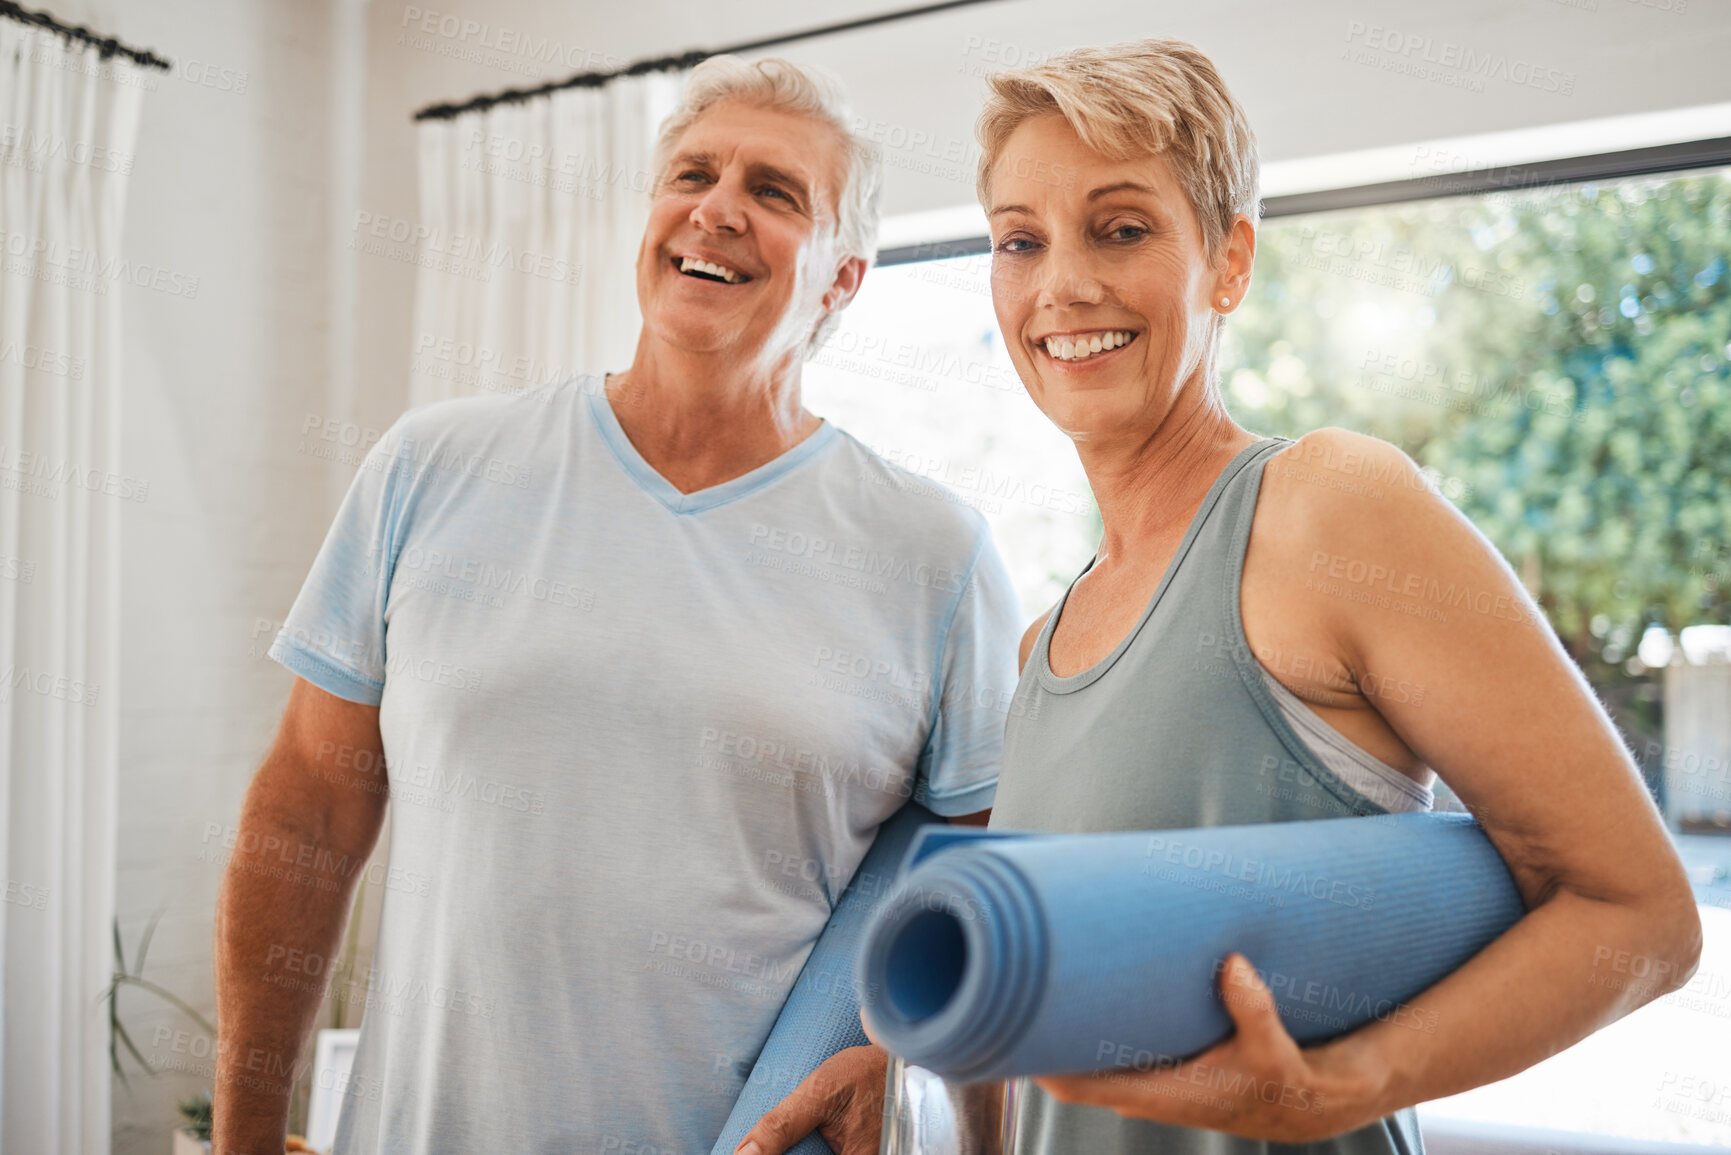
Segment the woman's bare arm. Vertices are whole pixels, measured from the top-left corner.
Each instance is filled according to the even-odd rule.
[[[1700,927],[1691,889],[1640,776],[1605,712],[1506,562],[1464,517],[1430,488],[1408,457],[1383,441],[1324,429],[1286,450],[1293,463],[1267,491],[1271,507],[1259,510],[1242,598],[1249,640],[1277,618],[1298,622],[1370,692],[1363,697],[1422,762],[1433,768],[1475,815],[1509,866],[1530,913],[1514,929],[1417,1001],[1435,1035],[1382,1022],[1337,1045],[1359,1052],[1387,1073],[1384,1110],[1458,1092],[1520,1071],[1687,981],[1700,951]],[[1374,688],[1391,677],[1425,689],[1422,694],[1377,694]],[[1636,958],[1647,982],[1631,982],[1627,960]]]
[[[1325,716],[1375,711],[1357,727],[1436,771],[1474,813],[1509,866],[1529,913],[1465,966],[1413,1000],[1410,1013],[1375,1022],[1325,1045],[1301,1050],[1279,1022],[1271,995],[1240,958],[1226,969],[1222,994],[1237,1029],[1233,1037],[1188,1064],[1156,1071],[1038,1080],[1059,1099],[1109,1106],[1126,1115],[1286,1142],[1305,1142],[1357,1128],[1402,1107],[1459,1092],[1518,1072],[1688,981],[1700,954],[1700,923],[1687,879],[1628,753],[1590,689],[1496,550],[1390,445],[1357,434],[1324,429],[1283,452],[1265,473],[1240,594],[1246,633],[1253,653],[1293,653],[1358,685]],[[1278,1095],[1194,1093],[1194,1086],[1278,1088]],[[1389,678],[1423,693],[1376,693]]]

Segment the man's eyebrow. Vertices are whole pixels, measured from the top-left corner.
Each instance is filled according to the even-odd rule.
[[[1018,212],[1033,216],[1032,210],[1022,205],[1013,204],[994,207],[988,214],[989,218],[1004,213]]]
[[[1128,190],[1159,196],[1159,190],[1147,185],[1129,181],[1123,181],[1114,184],[1097,188],[1087,193],[1087,199],[1091,201],[1111,193]]]
[[[761,176],[793,186],[803,192],[810,192],[812,184],[809,178],[799,174],[791,173],[766,163],[759,163],[752,166],[754,172]]]
[[[669,163],[669,167],[685,164],[710,165],[713,160],[713,155],[707,152],[698,151],[681,153],[672,158]]]

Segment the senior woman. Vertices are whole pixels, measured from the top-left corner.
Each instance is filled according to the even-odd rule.
[[[1476,815],[1512,871],[1529,913],[1472,961],[1415,1000],[1409,1012],[1302,1050],[1282,1026],[1253,959],[1227,959],[1219,992],[1237,1027],[1229,1040],[1182,1066],[1042,1079],[1023,1103],[1020,1150],[1048,1155],[1267,1151],[1271,1143],[1364,1153],[1421,1150],[1412,1105],[1512,1075],[1686,981],[1699,954],[1700,927],[1687,880],[1618,734],[1504,560],[1394,446],[1352,432],[1324,428],[1292,442],[1247,433],[1224,411],[1216,380],[1219,331],[1250,287],[1258,208],[1258,168],[1251,127],[1209,60],[1189,44],[1150,40],[1073,52],[1031,69],[995,74],[982,118],[979,192],[991,222],[993,303],[1008,349],[1032,400],[1075,444],[1105,523],[1099,552],[1054,608],[1028,629],[991,826],[1073,832],[1261,823],[1427,809],[1436,773]],[[1608,982],[1604,959],[1646,956],[1656,984]]]

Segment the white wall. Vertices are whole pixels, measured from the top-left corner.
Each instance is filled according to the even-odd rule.
[[[233,823],[242,792],[274,729],[289,683],[280,669],[253,653],[255,620],[283,615],[328,522],[327,481],[338,468],[296,452],[303,413],[322,411],[329,228],[322,210],[330,184],[324,109],[330,84],[323,6],[291,2],[224,3],[219,0],[62,0],[49,6],[62,20],[92,26],[176,61],[145,96],[127,211],[125,255],[132,262],[163,266],[197,289],[179,294],[126,285],[125,451],[127,472],[151,483],[147,502],[127,508],[123,529],[123,610],[117,906],[129,962],[151,913],[164,910],[144,974],[211,1014],[210,923],[221,867],[199,856],[221,844],[205,840],[205,825]],[[153,995],[132,989],[122,995],[122,1014],[134,1040],[153,1064],[191,1070],[133,1078],[114,1089],[115,1150],[153,1154],[165,1150],[176,1099],[210,1084],[208,1041]],[[158,1028],[192,1033],[158,1039]]]
[[[220,870],[200,855],[221,846],[204,832],[229,826],[288,692],[289,676],[261,656],[265,642],[293,599],[353,465],[302,452],[307,419],[382,429],[402,408],[411,349],[412,263],[350,250],[357,212],[415,220],[415,107],[643,56],[727,43],[898,7],[859,0],[776,0],[722,5],[686,0],[455,0],[417,5],[378,0],[357,20],[354,0],[45,0],[54,13],[172,57],[179,65],[146,99],[128,212],[126,255],[199,279],[196,297],[127,286],[126,473],[151,481],[149,501],[126,512],[118,907],[129,951],[152,910],[167,908],[147,974],[208,1011],[210,918]],[[1731,99],[1731,13],[1709,0],[1641,0],[1475,0],[1444,6],[1401,0],[1256,0],[1228,5],[1139,0],[1011,0],[779,50],[838,71],[892,145],[886,211],[896,213],[967,203],[972,194],[971,124],[989,55],[1022,55],[1158,33],[1191,37],[1213,55],[1250,112],[1269,160]],[[1475,93],[1341,58],[1354,24],[1384,24],[1481,54],[1501,55],[1573,79],[1570,96],[1492,80]],[[187,1024],[135,991],[123,1003],[127,1023],[152,1061],[196,1068],[115,1089],[116,1150],[161,1151],[175,1098],[208,1083],[202,1060],[155,1036]],[[505,28],[558,45],[559,60],[482,46],[483,33],[420,33],[414,12],[427,9],[488,25],[488,44]],[[331,131],[349,120],[346,100],[362,108],[359,134]]]

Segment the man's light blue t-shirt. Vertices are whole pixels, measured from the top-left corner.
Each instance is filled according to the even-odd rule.
[[[386,899],[358,1054],[346,1091],[337,1149],[346,1152],[619,1152],[623,1155],[706,1155],[807,954],[881,823],[911,798],[950,817],[990,807],[1015,671],[1020,611],[983,519],[882,460],[828,422],[782,457],[725,484],[684,496],[647,465],[625,436],[598,376],[527,393],[446,401],[406,412],[368,453],[270,656],[341,698],[379,705],[392,805]]]

